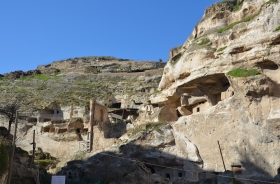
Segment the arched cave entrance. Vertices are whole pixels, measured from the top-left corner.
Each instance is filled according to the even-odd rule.
[[[81,131],[78,127],[78,129],[76,129],[76,133],[79,134],[81,133]]]
[[[155,173],[155,169],[151,166],[147,165],[144,165],[148,168],[149,168],[153,175]]]
[[[170,179],[170,175],[171,174],[167,173],[165,174],[165,178],[166,178]]]

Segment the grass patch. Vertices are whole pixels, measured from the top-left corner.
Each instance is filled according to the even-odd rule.
[[[198,45],[202,45],[207,44],[210,42],[210,39],[205,39],[207,40],[204,40],[199,43],[198,44]]]
[[[268,0],[270,1],[266,2],[266,4],[270,4],[278,2],[278,0]]]
[[[280,26],[279,26],[273,31],[276,32],[280,30]]]
[[[217,52],[220,52],[227,48],[227,46],[217,49]]]
[[[157,94],[161,93],[161,91],[157,89],[157,91],[156,89],[154,93]]]
[[[0,176],[1,176],[6,172],[8,168],[9,158],[9,153],[7,147],[4,145],[0,145],[0,166],[1,164],[0,171]]]
[[[237,68],[239,69],[235,69],[228,72],[227,74],[234,77],[243,77],[254,76],[260,74],[256,69],[246,70],[247,69]]]
[[[87,82],[79,81],[74,83],[77,85],[80,85],[90,87],[97,87],[101,85],[97,83]]]
[[[221,33],[228,30],[232,29],[234,26],[243,22],[248,22],[250,21],[260,14],[260,11],[256,13],[251,15],[244,18],[239,21],[232,23],[228,25],[227,26],[217,30],[218,33]]]
[[[27,76],[19,78],[17,79],[20,80],[24,80],[29,81],[34,79],[37,80],[46,81],[50,79],[57,79],[60,77],[56,75],[60,74],[60,72],[56,72],[53,74],[39,74],[31,76]]]
[[[197,40],[207,35],[202,35],[196,38],[193,39],[196,40]]]
[[[19,80],[23,80],[26,81],[33,80],[33,79],[45,81],[51,78],[52,77],[48,74],[41,74],[32,76],[28,76],[22,77],[17,79]]]
[[[235,7],[234,5],[232,11],[235,12],[240,10],[243,5],[243,3],[239,4],[236,4]]]
[[[4,80],[0,83],[1,86],[7,86],[11,85],[8,81]],[[1,80],[0,79],[0,81],[1,81]]]

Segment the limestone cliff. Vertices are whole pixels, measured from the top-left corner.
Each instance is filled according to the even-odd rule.
[[[43,73],[53,72],[52,81],[40,82],[33,80],[25,80],[24,85],[35,86],[44,91],[44,96],[40,95],[40,105],[50,104],[54,98],[52,91],[60,91],[57,103],[71,97],[71,101],[66,101],[70,106],[59,106],[51,109],[39,109],[36,124],[21,125],[19,144],[27,150],[30,146],[29,141],[32,137],[32,129],[36,130],[36,140],[44,149],[60,159],[59,168],[51,170],[67,176],[67,182],[87,183],[90,181],[102,183],[184,183],[201,179],[211,178],[218,183],[231,183],[235,180],[215,176],[219,172],[223,172],[225,168],[235,172],[225,176],[238,178],[244,183],[259,180],[279,180],[280,168],[279,135],[280,119],[280,78],[279,74],[280,32],[280,0],[232,0],[217,3],[208,8],[190,36],[182,46],[172,49],[157,91],[152,88],[160,77],[150,74],[160,70],[147,65],[140,67],[133,63],[129,66],[112,64],[109,60],[115,62],[116,58],[104,58],[76,59],[66,60],[37,68]],[[93,128],[94,136],[93,145],[95,153],[87,153],[75,139],[79,133],[82,139],[87,140],[87,132],[79,132],[84,128],[88,121],[85,117],[89,110],[79,107],[80,102],[93,96],[93,88],[98,88],[100,94],[99,99],[105,105],[123,107],[139,107],[138,116],[129,122],[121,121],[126,112],[122,110],[107,119],[109,127],[97,124]],[[77,119],[67,122],[56,122],[51,118],[60,118],[61,110],[66,117],[72,117],[74,112]],[[48,89],[58,77],[63,77],[63,81],[50,90]],[[225,164],[224,168],[217,141],[219,141]],[[52,131],[60,128],[65,129],[63,133]],[[109,134],[117,136],[106,136],[106,129],[110,129]],[[8,85],[5,86],[6,92],[13,89]],[[151,71],[142,72],[147,67],[152,67]],[[74,87],[70,89],[66,86],[74,82]],[[150,101],[146,104],[141,104],[151,96]],[[108,112],[103,106],[101,115]],[[122,71],[136,72],[123,75]],[[98,63],[101,59],[104,64],[101,68]],[[103,80],[105,75],[110,76],[108,80]],[[72,160],[64,166],[65,161]],[[109,86],[102,84],[111,82]],[[42,93],[36,91],[33,95]],[[45,111],[51,112],[46,116]],[[59,75],[56,70],[62,71]],[[40,123],[44,124],[43,129]]]
[[[279,67],[280,47],[280,2],[276,0],[245,0],[243,1],[228,1],[217,3],[206,9],[204,15],[192,33],[183,45],[172,50],[159,85],[161,92],[151,98],[152,104],[167,105],[177,111],[180,117],[177,122],[173,125],[174,131],[190,140],[198,149],[203,163],[202,168],[207,171],[224,171],[219,152],[217,140],[220,141],[226,168],[230,170],[234,164],[243,168],[242,177],[261,178],[270,178],[280,173],[279,147],[280,105],[280,71]]]

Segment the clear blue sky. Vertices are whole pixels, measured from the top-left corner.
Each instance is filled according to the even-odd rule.
[[[1,25],[0,34],[0,57],[1,61],[0,74],[6,73],[17,70],[21,70],[25,71],[33,69],[42,64],[48,64],[54,61],[75,57],[88,56],[114,56],[120,58],[125,58],[139,60],[167,60],[170,48],[183,44],[192,31],[194,27],[203,15],[205,8],[219,0],[203,0],[199,1],[185,0],[79,0],[4,0],[0,2],[0,21]]]

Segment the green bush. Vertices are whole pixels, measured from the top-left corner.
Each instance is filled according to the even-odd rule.
[[[198,44],[198,45],[202,45],[207,44],[210,42],[210,39],[205,39],[207,40],[204,40],[199,43]]]
[[[241,9],[241,8],[243,4],[243,3],[239,4],[235,4],[237,5],[233,6],[233,10],[231,11],[235,12]]]
[[[279,26],[273,31],[276,32],[280,30],[280,26]]]
[[[227,46],[217,49],[217,52],[220,52],[227,48]]]
[[[0,176],[1,176],[7,171],[8,167],[9,159],[9,155],[7,147],[4,145],[0,145],[0,167],[1,165],[0,170]]]
[[[260,74],[256,69],[246,70],[247,69],[237,68],[239,69],[235,69],[228,72],[227,74],[234,77],[243,77],[254,76]]]

